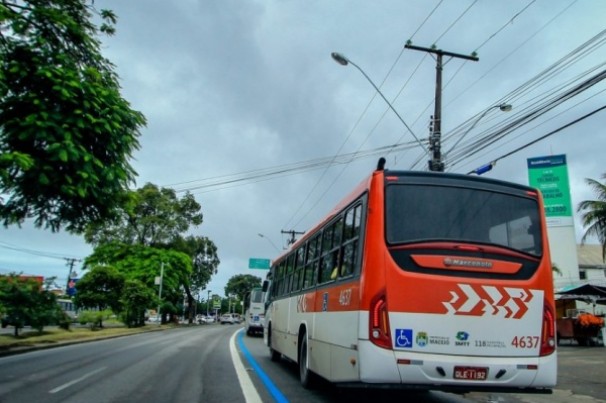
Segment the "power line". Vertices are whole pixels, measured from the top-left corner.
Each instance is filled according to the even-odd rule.
[[[606,109],[606,104],[601,107],[596,109],[589,113],[566,124],[534,140],[529,142],[524,145],[513,150],[493,160],[489,163],[481,167],[471,171],[467,173],[470,174],[478,172],[481,168],[489,166],[494,166],[499,160],[503,159],[528,147],[550,136],[559,132],[584,120],[605,109]]]
[[[543,125],[544,125],[565,113],[568,112],[582,104],[601,94],[606,91],[606,88],[593,95],[580,101],[554,116],[553,116],[546,120],[530,128],[503,142],[493,149],[496,150],[503,147],[508,144],[514,140],[519,138],[534,130]],[[464,165],[469,165],[471,162],[466,161]],[[474,161],[479,159],[482,157],[478,157],[471,160]]]
[[[255,170],[250,170],[239,173],[208,178],[178,183],[164,186],[173,188],[177,192],[191,192],[197,190],[213,191],[223,189],[228,185],[238,186],[279,177],[335,165],[346,165],[356,160],[370,157],[382,154],[391,149],[398,149],[398,150],[418,147],[414,142],[408,142],[379,147],[372,149],[350,153],[342,154],[330,157],[318,158],[306,161]],[[181,188],[180,185],[188,185]]]
[[[487,43],[495,37],[508,26],[508,25],[513,24],[514,20],[518,17],[525,11],[533,4],[534,4],[536,0],[533,0],[527,4],[522,10],[518,12],[512,17],[496,31],[492,34],[474,50],[477,52]]]
[[[489,69],[485,73],[479,77],[462,91],[447,102],[445,106],[449,106],[453,103],[464,94],[470,90],[475,86],[482,80],[497,68],[501,66],[505,60],[509,58],[518,51],[535,37],[548,26],[550,25],[558,18],[562,15],[571,7],[576,3],[576,0],[569,4],[560,11],[553,17],[539,28],[515,48],[498,61]],[[493,104],[499,103],[498,101]]]
[[[514,16],[507,20],[507,23],[502,26],[499,30],[492,34],[477,47],[476,50],[480,49],[482,47],[492,39],[497,36],[500,32],[516,18],[524,12],[534,1],[534,0],[523,9],[515,14]],[[414,126],[418,121],[424,115],[434,102],[434,98],[428,102],[426,107],[421,111],[417,117],[413,122]],[[464,61],[455,72],[449,79],[444,87],[446,89],[467,63]],[[410,165],[409,169],[415,169],[422,160],[421,156],[415,160],[415,162]],[[458,17],[456,21],[460,20],[460,19],[469,9],[468,7],[465,12]],[[451,26],[455,25],[451,22]],[[426,55],[425,55],[421,62],[423,61]],[[444,35],[442,34],[438,39]],[[434,43],[438,42],[436,40]]]
[[[21,247],[4,242],[0,241],[0,248],[2,248],[16,251],[33,255],[55,259],[64,260],[62,259],[67,259],[64,254],[59,254],[48,252],[34,250]]]
[[[475,141],[465,148],[457,152],[453,159],[452,164],[477,153],[485,149],[503,138],[508,134],[522,126],[534,120],[553,109],[557,106],[579,94],[605,79],[606,79],[606,70],[603,70],[588,79],[559,95],[547,99],[542,103],[525,114],[506,125],[501,129],[491,133]]]

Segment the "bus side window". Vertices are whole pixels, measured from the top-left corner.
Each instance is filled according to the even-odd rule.
[[[346,277],[354,274],[359,240],[359,237],[361,221],[362,205],[360,204],[350,208],[345,214],[343,237],[343,244],[342,249],[340,277]]]
[[[321,260],[320,264],[320,268],[319,283],[321,284],[331,280],[331,274],[336,266],[335,263],[336,263],[335,252],[329,252],[331,253],[324,254]]]
[[[308,244],[307,252],[307,256],[305,268],[303,288],[308,288],[314,286],[316,283],[316,277],[318,257],[320,253],[319,250],[319,235],[311,239]]]
[[[295,258],[294,254],[292,254],[288,256],[286,265],[285,284],[284,289],[284,293],[287,294],[291,292],[292,285],[292,281],[294,274],[294,258]]]
[[[343,251],[341,274],[342,278],[353,274],[354,270],[354,267],[356,259],[356,252],[358,243],[358,239],[354,241],[349,243],[344,246]]]
[[[297,254],[296,275],[295,277],[297,282],[295,286],[295,290],[298,291],[302,289],[304,280],[305,262],[305,244],[298,249]]]
[[[286,283],[285,276],[286,278],[286,260],[283,260],[278,267],[278,282],[277,280],[278,288],[278,295],[284,295],[284,290]]]
[[[332,254],[332,260],[333,262],[332,267],[333,267],[330,278],[331,280],[335,280],[343,276],[343,247],[336,249]]]

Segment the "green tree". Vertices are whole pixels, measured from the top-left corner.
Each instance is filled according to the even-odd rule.
[[[586,182],[593,190],[596,194],[597,200],[586,200],[579,203],[576,210],[581,214],[582,223],[585,229],[582,239],[583,244],[589,236],[595,236],[602,246],[602,256],[604,261],[606,261],[606,185],[594,179],[586,178]],[[602,174],[601,180],[606,180],[606,174]]]
[[[17,337],[20,329],[27,325],[31,325],[41,333],[44,326],[50,324],[58,319],[58,306],[56,303],[55,296],[51,293],[42,289],[41,283],[34,279],[20,276],[14,273],[4,276],[0,276],[0,313],[2,317],[3,324],[9,324],[14,326],[14,336]]]
[[[219,262],[216,245],[206,237],[183,236],[191,227],[202,224],[203,216],[200,212],[201,207],[188,192],[180,199],[172,189],[160,188],[148,182],[143,188],[130,192],[127,202],[113,220],[90,225],[85,232],[85,240],[98,247],[114,243],[178,251],[188,254],[190,260],[189,277],[181,279],[181,285],[187,296],[190,324],[193,318],[195,300],[194,293],[204,288],[213,274],[217,272]],[[179,301],[171,301],[176,306]],[[115,265],[116,260],[111,258]]]
[[[31,327],[35,329],[40,333],[42,333],[45,326],[56,324],[63,324],[65,315],[57,303],[55,294],[46,290],[38,290],[40,291],[33,294],[34,301],[34,305],[29,313],[29,323]]]
[[[34,217],[36,225],[57,231],[63,226],[72,231],[80,231],[89,223],[107,219],[124,200],[123,196],[136,174],[128,160],[139,146],[140,129],[145,125],[145,116],[131,108],[128,102],[121,97],[119,81],[111,62],[102,56],[98,36],[102,32],[113,35],[116,15],[108,10],[98,11],[85,0],[26,0],[18,1],[0,0],[0,195],[0,219],[4,225],[21,224],[27,217]],[[102,22],[99,28],[91,20],[98,14]]]
[[[184,286],[188,301],[188,315],[189,323],[192,323],[194,309],[190,309],[196,301],[193,295],[196,289],[199,292],[205,289],[213,274],[217,274],[217,269],[220,262],[217,252],[217,247],[208,237],[197,237],[191,236],[184,238],[179,236],[171,243],[170,247],[185,253],[192,259],[192,273],[189,279],[188,286]]]
[[[148,183],[141,188],[128,193],[128,201],[122,206],[113,220],[91,224],[85,231],[85,240],[92,245],[98,245],[111,242],[119,242],[129,245],[159,246],[168,244],[181,234],[187,232],[191,225],[197,226],[203,222],[203,215],[199,212],[201,208],[192,195],[187,192],[180,200],[173,189],[159,188],[155,184]]]
[[[147,308],[157,303],[157,297],[152,290],[140,281],[136,280],[126,280],[121,298],[121,302],[124,308],[122,315],[123,322],[129,327],[145,326],[145,312]]]
[[[258,277],[248,274],[241,274],[233,276],[229,279],[227,284],[225,288],[225,296],[233,295],[237,296],[239,301],[253,289],[253,288],[257,287],[261,287],[262,279]]]
[[[181,286],[188,283],[192,270],[192,263],[190,257],[184,253],[173,250],[163,249],[140,245],[129,245],[116,242],[98,245],[91,255],[85,259],[85,267],[94,267],[98,265],[109,265],[115,268],[129,280],[138,280],[151,290],[156,290],[155,279],[159,277],[163,267],[162,286],[162,313],[175,313],[174,307],[182,301],[183,297]],[[80,281],[78,285],[78,293],[80,286]],[[163,322],[166,320],[163,314]]]
[[[74,301],[77,307],[102,311],[109,308],[115,313],[120,313],[122,308],[120,299],[124,285],[125,279],[124,275],[115,268],[108,265],[99,265],[94,267],[81,278],[77,284],[77,292],[74,298]],[[98,323],[99,327],[103,327],[102,320]]]

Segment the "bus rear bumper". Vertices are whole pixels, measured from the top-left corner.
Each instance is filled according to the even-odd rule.
[[[360,366],[360,381],[364,383],[413,385],[430,389],[477,391],[498,389],[502,392],[534,393],[551,393],[551,387],[555,386],[557,378],[557,357],[555,353],[545,357],[490,357],[452,356],[398,351],[382,349],[367,341],[359,342]],[[461,371],[467,370],[470,378],[476,377],[478,379],[455,379],[455,373],[461,377]]]

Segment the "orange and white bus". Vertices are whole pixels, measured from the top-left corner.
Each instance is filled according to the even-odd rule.
[[[387,171],[381,158],[378,168],[347,197],[321,222],[273,262],[263,287],[267,292],[264,339],[273,361],[283,356],[298,363],[302,386],[309,387],[317,375],[338,385],[351,386],[356,385],[423,388],[463,393],[475,390],[550,393],[557,377],[554,300],[551,264],[542,197],[536,188],[475,176],[428,172]]]

